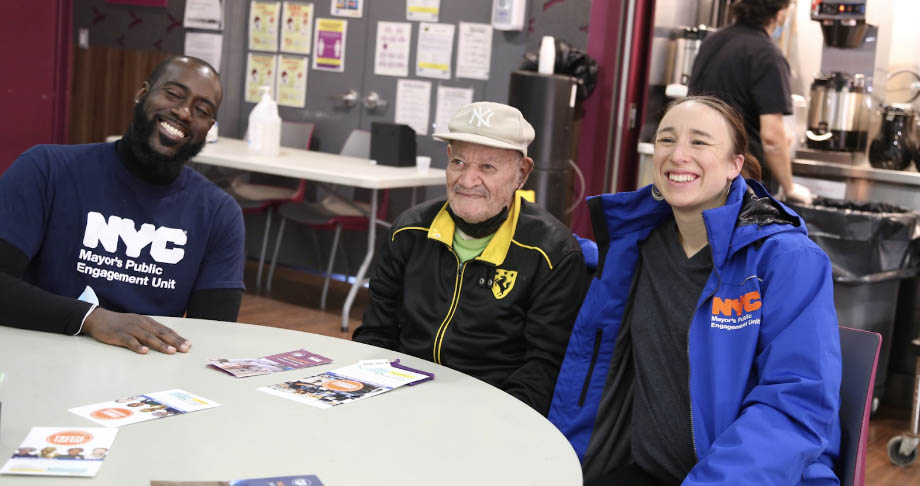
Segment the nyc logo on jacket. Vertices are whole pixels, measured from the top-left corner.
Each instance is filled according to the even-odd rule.
[[[94,278],[165,289],[176,289],[176,279],[164,279],[164,265],[173,265],[181,261],[185,255],[185,251],[182,247],[188,242],[185,230],[143,223],[138,230],[133,220],[115,215],[110,215],[107,220],[101,213],[90,211],[88,214],[78,261],[76,267],[78,272]],[[145,250],[156,264],[133,260],[140,257]],[[118,257],[119,242],[124,243],[124,254],[127,258]]]
[[[724,296],[716,296],[712,298],[711,321],[711,328],[730,331],[741,329],[748,326],[760,324],[760,313],[756,312],[762,307],[760,291],[750,291],[739,295],[730,297]]]

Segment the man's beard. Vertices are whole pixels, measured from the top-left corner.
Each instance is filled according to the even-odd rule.
[[[200,142],[188,141],[171,156],[164,156],[150,149],[149,141],[155,130],[157,123],[155,118],[148,118],[144,110],[146,95],[135,104],[133,120],[124,137],[133,159],[127,162],[132,172],[143,180],[156,184],[168,184],[174,181],[179,175],[185,163],[199,153],[203,149],[205,142],[204,138]]]

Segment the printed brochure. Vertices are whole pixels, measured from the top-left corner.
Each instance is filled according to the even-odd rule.
[[[69,409],[70,412],[98,423],[107,427],[117,427],[216,407],[220,404],[180,389],[173,389],[89,405]]]
[[[149,486],[323,486],[323,484],[316,475],[300,475],[296,476],[271,477],[263,478],[241,479],[229,481],[151,481]]]
[[[433,375],[399,366],[390,360],[382,359],[378,360],[365,360],[349,366],[301,379],[259,388],[260,391],[320,408],[327,408],[384,393],[398,387],[432,379]]]
[[[94,427],[75,428],[71,427],[33,427],[12,456],[0,470],[1,474],[92,477],[96,475],[114,440],[117,430],[113,429]]]
[[[332,361],[328,358],[315,354],[303,349],[292,351],[259,358],[210,359],[209,366],[222,370],[239,378],[261,375],[327,364]]]

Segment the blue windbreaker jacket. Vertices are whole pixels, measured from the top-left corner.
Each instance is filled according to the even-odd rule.
[[[768,196],[762,185],[735,178],[725,205],[703,212],[714,266],[698,302],[688,336],[691,409],[689,413],[698,461],[682,485],[806,485],[839,483],[833,471],[839,448],[839,396],[841,361],[830,264],[824,252],[808,239],[803,220],[776,201],[798,224],[737,224],[745,192],[750,186],[758,197]],[[558,379],[548,417],[566,436],[584,461],[630,290],[641,241],[673,211],[665,202],[652,199],[649,186],[636,192],[597,196],[591,203],[598,249],[598,269],[576,321]]]

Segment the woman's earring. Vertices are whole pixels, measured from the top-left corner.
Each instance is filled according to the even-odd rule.
[[[660,191],[657,187],[653,185],[651,189],[651,196],[657,201],[662,201],[664,198]]]

